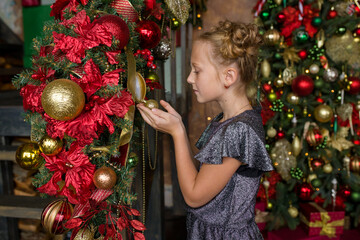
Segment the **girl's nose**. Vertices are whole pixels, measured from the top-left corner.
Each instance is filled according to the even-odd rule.
[[[187,83],[192,84],[193,82],[192,78],[192,74],[190,73],[187,78]]]

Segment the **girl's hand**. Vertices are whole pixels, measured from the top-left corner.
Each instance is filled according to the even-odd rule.
[[[184,129],[184,128],[181,116],[172,108],[170,104],[165,101],[161,100],[160,103],[165,109],[167,112],[161,110],[156,108],[152,109],[147,108],[144,104],[138,104],[137,106],[143,118],[149,125],[158,130],[169,134],[174,136],[178,133]]]

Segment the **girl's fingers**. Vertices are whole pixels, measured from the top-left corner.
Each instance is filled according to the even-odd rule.
[[[161,100],[160,103],[167,111],[168,112],[173,115],[178,116],[180,116],[176,110],[167,102],[163,100]]]

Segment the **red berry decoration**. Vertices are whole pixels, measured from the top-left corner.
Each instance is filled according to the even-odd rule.
[[[109,32],[110,32],[114,35],[115,39],[119,41],[120,42],[117,47],[117,49],[123,49],[127,44],[129,40],[129,30],[128,26],[124,20],[120,17],[115,15],[104,15],[98,19],[96,23],[105,26]]]
[[[357,77],[350,77],[348,78],[349,84],[349,93],[351,94],[355,94],[353,95],[360,93],[360,79]]]
[[[285,22],[286,18],[285,14],[281,12],[276,16],[276,19],[278,23],[282,23]]]
[[[306,96],[312,93],[312,92],[314,88],[314,83],[311,77],[310,77],[306,75],[299,75],[293,80],[292,84],[292,88],[293,92],[299,96]]]
[[[308,55],[306,51],[307,50],[302,50],[298,52],[298,56],[303,60],[306,59],[307,55]]]
[[[47,231],[51,234],[55,235],[64,233],[67,230],[64,228],[64,224],[71,218],[73,212],[73,208],[72,206],[67,200],[63,199],[59,199],[52,202],[44,209],[41,215],[41,221],[44,228]]]
[[[140,47],[149,49],[153,48],[158,45],[161,39],[161,31],[158,25],[154,22],[150,20],[144,20],[139,22],[137,28],[135,29],[139,34]]]
[[[327,19],[331,19],[336,17],[337,16],[337,12],[334,10],[332,9],[328,12]]]
[[[360,145],[360,140],[358,139],[354,139],[353,142],[355,145]]]

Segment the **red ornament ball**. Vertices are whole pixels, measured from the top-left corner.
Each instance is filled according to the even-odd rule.
[[[349,93],[354,95],[360,93],[360,79],[357,77],[349,77],[348,80],[350,84],[349,85],[350,89],[349,87]]]
[[[54,234],[55,235],[64,233],[66,230],[64,226],[64,225],[71,217],[73,212],[73,208],[72,206],[67,200],[63,199],[59,199],[52,202],[42,211],[41,218],[41,222],[45,230],[49,232],[50,234]]]
[[[324,101],[321,97],[317,97],[316,100],[316,101],[320,103],[324,103]]]
[[[337,16],[337,12],[335,10],[331,10],[328,12],[327,19],[331,19],[336,17]]]
[[[312,92],[314,88],[314,83],[311,77],[310,77],[306,75],[299,75],[293,80],[292,84],[292,88],[293,92],[299,96],[306,96],[312,93]]]
[[[346,199],[351,195],[351,191],[348,187],[344,186],[340,186],[340,188],[338,192],[339,196],[345,199]]]
[[[354,139],[353,142],[355,145],[360,145],[360,140],[358,139]]]
[[[158,25],[154,22],[150,20],[144,20],[139,22],[137,28],[135,29],[139,34],[140,47],[149,49],[153,48],[158,45],[161,39],[161,31]]]
[[[286,18],[285,14],[281,12],[276,16],[276,19],[278,23],[282,23],[285,22]]]
[[[320,159],[314,159],[311,161],[311,165],[313,169],[313,170],[317,169],[323,166],[324,164],[324,160]]]
[[[123,49],[127,44],[129,40],[129,30],[128,26],[124,20],[120,17],[115,15],[104,15],[97,20],[96,24],[99,24],[105,26],[109,32],[110,32],[114,35],[115,39],[119,41],[120,42],[117,47],[117,49]]]
[[[355,34],[357,35],[355,36],[360,36],[360,28],[356,28],[353,32]]]
[[[303,183],[299,186],[298,191],[298,195],[301,200],[306,201],[311,200],[311,195],[313,194],[313,190],[310,184],[308,183]]]
[[[281,139],[285,137],[285,134],[283,130],[278,130],[280,131],[277,131],[276,139],[277,137],[277,139]]]
[[[303,60],[306,59],[308,54],[307,54],[306,50],[302,50],[298,52],[298,56]]]
[[[266,83],[264,83],[263,86],[264,91],[268,93],[272,90],[272,88],[270,84]]]

